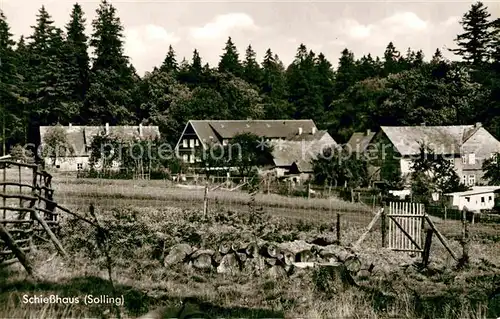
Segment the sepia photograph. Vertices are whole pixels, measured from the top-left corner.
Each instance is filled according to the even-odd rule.
[[[500,319],[500,1],[265,0],[0,0],[0,318],[135,318],[139,319],[310,318],[391,318]]]

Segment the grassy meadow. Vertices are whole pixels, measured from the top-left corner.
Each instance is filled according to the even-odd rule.
[[[36,269],[36,280],[28,277],[20,265],[13,265],[0,273],[0,318],[34,318],[89,317],[112,318],[137,318],[149,313],[151,318],[166,318],[179,317],[179,309],[193,307],[214,318],[497,318],[500,313],[500,224],[470,224],[470,266],[456,270],[456,263],[435,237],[432,244],[429,268],[419,268],[420,256],[381,248],[381,233],[375,228],[356,251],[363,264],[373,264],[373,271],[355,276],[355,283],[337,291],[324,291],[324,280],[315,269],[295,269],[290,276],[278,279],[267,273],[242,272],[237,274],[220,274],[214,271],[202,271],[184,263],[167,267],[163,265],[163,258],[172,245],[186,243],[201,249],[216,249],[221,242],[235,242],[250,238],[274,242],[303,241],[320,236],[335,237],[335,217],[338,211],[342,218],[342,245],[349,246],[359,238],[373,217],[373,210],[367,206],[344,202],[340,200],[292,198],[275,195],[257,195],[255,201],[256,212],[250,217],[249,196],[245,192],[211,191],[208,214],[202,215],[203,190],[175,188],[163,181],[132,181],[76,179],[55,176],[53,184],[56,200],[80,215],[89,217],[88,204],[94,203],[101,223],[109,230],[109,260],[101,250],[95,227],[63,214],[61,231],[58,235],[70,258],[61,258],[50,243],[41,244],[31,257]],[[23,303],[23,296],[56,294],[62,297],[93,295],[123,296],[125,303],[117,307],[110,305],[61,304],[35,305]],[[461,223],[454,221],[444,221],[432,218],[457,255],[461,255]],[[111,271],[113,284],[108,280]]]

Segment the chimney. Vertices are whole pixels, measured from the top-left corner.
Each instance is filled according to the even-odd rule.
[[[367,129],[366,134],[367,136],[371,134],[371,129]]]
[[[312,135],[316,134],[317,130],[317,128],[316,127],[312,127],[312,133],[311,131]]]
[[[480,122],[476,122],[475,124],[475,128],[480,128],[482,125],[482,123]]]
[[[109,129],[109,123],[106,123],[105,126],[105,131],[106,135],[109,135],[110,134]]]
[[[141,122],[139,125],[139,135],[142,139],[143,135],[143,126]]]
[[[298,129],[298,135],[301,135],[303,131],[303,129],[304,128],[300,127]]]
[[[422,126],[426,126],[426,124],[427,123],[423,122],[419,125]]]

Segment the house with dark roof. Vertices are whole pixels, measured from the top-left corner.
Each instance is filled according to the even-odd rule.
[[[61,126],[65,133],[68,141],[73,151],[72,153],[68,152],[57,158],[55,164],[49,160],[44,161],[49,165],[60,171],[74,171],[83,170],[89,168],[89,161],[91,153],[91,145],[94,138],[100,134],[118,137],[123,141],[146,140],[154,140],[160,137],[159,126],[144,126],[140,124],[137,126],[111,126],[107,123],[102,126],[78,126],[70,124],[67,126]],[[46,137],[54,126],[40,126],[40,135],[41,147],[44,147]]]
[[[485,183],[483,177],[482,164],[486,159],[491,158],[493,154],[500,151],[500,142],[479,123],[472,125],[440,126],[382,126],[372,141],[376,145],[377,157],[383,161],[378,163],[382,166],[386,163],[393,163],[403,177],[411,173],[412,162],[419,154],[422,143],[430,148],[434,154],[442,156],[449,160],[464,184],[471,186]]]
[[[376,132],[372,132],[369,128],[366,132],[357,132],[353,133],[353,134],[348,141],[345,146],[346,149],[354,154],[361,154],[365,152],[375,136]]]
[[[228,145],[237,134],[250,133],[258,136],[273,146],[273,163],[269,163],[279,176],[290,173],[299,174],[308,174],[312,173],[311,159],[318,155],[321,147],[329,147],[337,144],[327,131],[318,130],[313,120],[190,120],[186,125],[175,149],[185,163],[196,163],[195,150],[202,147],[207,148],[214,144]]]

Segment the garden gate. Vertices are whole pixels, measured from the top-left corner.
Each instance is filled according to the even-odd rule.
[[[412,252],[423,252],[422,238],[422,234],[425,218],[425,211],[424,204],[408,202],[389,202],[389,213],[385,215],[388,217],[388,248],[394,250]]]

